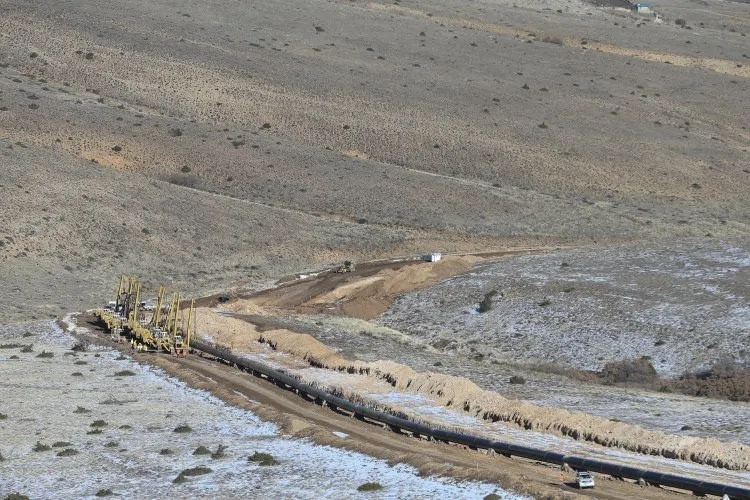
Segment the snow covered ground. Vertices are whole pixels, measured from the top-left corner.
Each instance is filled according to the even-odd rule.
[[[445,407],[421,394],[394,391],[389,383],[363,376],[313,367],[290,369],[275,353],[268,351],[245,356],[267,362],[273,358],[275,366],[301,375],[305,381],[332,388],[342,388],[366,397],[373,401],[401,411],[412,417],[470,434],[483,436],[491,439],[609,461],[642,468],[676,474],[687,475],[705,480],[750,487],[750,472],[731,471],[683,461],[639,454],[539,432],[528,431],[502,422],[490,422],[477,418],[457,409]]]
[[[406,465],[389,466],[386,462],[360,454],[282,436],[275,425],[259,420],[253,413],[229,406],[206,392],[194,390],[156,370],[136,364],[107,348],[74,354],[70,349],[75,341],[50,323],[0,326],[0,345],[33,343],[33,352],[24,353],[18,348],[0,347],[0,414],[0,454],[0,498],[13,491],[35,498],[70,498],[91,497],[104,488],[119,495],[137,498],[456,498],[480,498],[494,491],[508,500],[522,497],[499,490],[495,485],[436,477],[419,477],[415,469]],[[210,473],[192,477],[180,485],[172,482],[184,469],[202,466],[212,469]],[[264,468],[247,460],[255,451],[270,453],[280,464]],[[223,458],[192,455],[201,444],[214,452],[220,444],[227,447]],[[384,488],[376,493],[358,493],[357,487],[366,482],[379,482]],[[47,445],[66,442],[46,451],[31,451],[37,442]],[[79,452],[70,456],[57,456],[58,452],[69,449]],[[193,430],[181,434],[173,431],[184,424]],[[102,433],[93,433],[97,420],[103,420]],[[43,351],[52,353],[52,357],[36,357]],[[127,369],[135,374],[115,375]]]

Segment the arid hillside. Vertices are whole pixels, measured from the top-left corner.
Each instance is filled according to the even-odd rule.
[[[4,277],[0,321],[94,306],[113,285],[119,272],[128,271],[197,292],[236,286],[253,287],[284,274],[339,261],[442,250],[452,251],[697,236],[746,235],[750,219],[744,199],[750,187],[746,102],[748,97],[748,20],[739,4],[724,2],[704,9],[676,0],[655,18],[578,2],[400,2],[396,3],[281,0],[274,3],[126,1],[113,6],[92,0],[40,1],[0,0],[0,106],[2,239],[0,274]]]

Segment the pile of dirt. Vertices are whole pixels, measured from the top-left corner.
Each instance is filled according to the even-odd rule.
[[[251,325],[238,319],[219,315],[209,310],[199,310],[200,333],[206,333],[217,342],[232,346],[239,351],[252,352],[251,343],[260,342],[304,360],[313,366],[363,375],[387,381],[396,389],[426,395],[446,406],[461,408],[469,414],[487,420],[511,423],[528,430],[550,433],[644,454],[684,460],[734,470],[750,470],[750,448],[738,442],[727,443],[716,440],[670,435],[563,409],[538,407],[521,401],[508,399],[496,393],[482,389],[468,379],[429,372],[417,372],[411,368],[391,361],[366,362],[347,359],[309,335],[283,330],[259,332]]]

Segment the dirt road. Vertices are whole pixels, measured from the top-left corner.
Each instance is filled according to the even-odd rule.
[[[100,334],[93,336],[96,342],[118,349],[131,356],[137,361],[161,368],[168,374],[179,378],[192,387],[208,391],[229,403],[254,412],[264,419],[276,422],[287,433],[299,438],[309,438],[318,443],[358,451],[396,463],[407,463],[416,467],[424,474],[446,475],[461,479],[481,480],[498,483],[502,487],[544,498],[561,498],[579,493],[600,498],[631,498],[635,496],[646,499],[679,498],[683,494],[653,487],[641,487],[629,481],[620,481],[601,476],[596,490],[579,492],[573,488],[573,476],[570,472],[562,474],[557,467],[521,459],[492,456],[453,445],[425,441],[397,434],[315,405],[262,379],[254,378],[231,367],[192,355],[186,358],[176,358],[165,355],[131,353],[128,345],[116,344]],[[337,437],[333,432],[345,433],[345,438]]]

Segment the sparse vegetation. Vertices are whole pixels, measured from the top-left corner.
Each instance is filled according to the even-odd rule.
[[[261,466],[270,466],[277,465],[279,462],[270,454],[263,452],[255,452],[252,456],[248,457],[248,462],[253,463],[257,463]]]
[[[178,433],[187,433],[192,432],[192,428],[188,425],[184,424],[186,425],[181,425],[177,427],[173,430],[173,432]]]
[[[122,370],[115,373],[114,376],[119,377],[134,376],[137,374],[136,373],[130,370]]]
[[[67,457],[76,455],[80,452],[72,448],[67,448],[57,453],[58,458],[59,457]]]
[[[357,487],[357,491],[363,492],[378,491],[383,489],[383,487],[380,483],[374,482],[366,482]]]
[[[35,445],[32,449],[32,451],[37,452],[39,452],[48,451],[52,449],[52,447],[48,445],[44,444],[39,441],[37,441]]]
[[[186,481],[188,477],[191,477],[200,475],[204,475],[212,472],[212,469],[204,466],[200,466],[196,467],[183,470],[173,481],[173,482],[178,484]]]
[[[211,455],[212,452],[206,447],[202,445],[199,446],[199,447],[194,450],[193,455],[199,456],[202,455]]]
[[[108,441],[104,446],[108,448],[114,448],[119,446],[119,442],[115,441]]]
[[[491,310],[493,306],[492,299],[498,294],[497,290],[491,290],[485,294],[476,311],[480,313],[485,313]]]
[[[639,359],[625,360],[607,363],[603,368],[601,374],[602,379],[611,383],[650,383],[657,379],[657,372],[649,360],[644,358]]]
[[[111,496],[113,493],[114,492],[110,489],[99,489],[95,495],[97,497],[104,497]]]
[[[64,441],[58,441],[52,444],[53,449],[54,448],[63,448],[72,446],[72,443]]]
[[[15,492],[11,492],[13,493],[10,493],[4,497],[4,500],[29,500],[29,497],[25,495]]]
[[[89,347],[89,343],[88,341],[84,339],[80,339],[75,343],[71,349],[72,351],[77,352],[85,352],[87,351]]]
[[[217,459],[224,458],[226,455],[225,451],[227,450],[227,446],[221,444],[217,447],[216,451],[211,454],[211,458],[213,459]]]
[[[76,410],[73,411],[73,413],[78,414],[84,414],[89,413],[92,411],[84,407],[78,406]]]
[[[90,427],[95,428],[99,428],[108,426],[108,424],[106,421],[99,419],[90,424]]]
[[[50,358],[54,357],[54,353],[52,352],[48,352],[43,350],[43,351],[36,356],[38,358]]]
[[[510,377],[509,382],[511,384],[521,385],[526,383],[526,381],[523,377],[515,375]]]
[[[171,449],[167,448],[165,448],[160,450],[159,454],[165,456],[173,455],[174,453]]]

